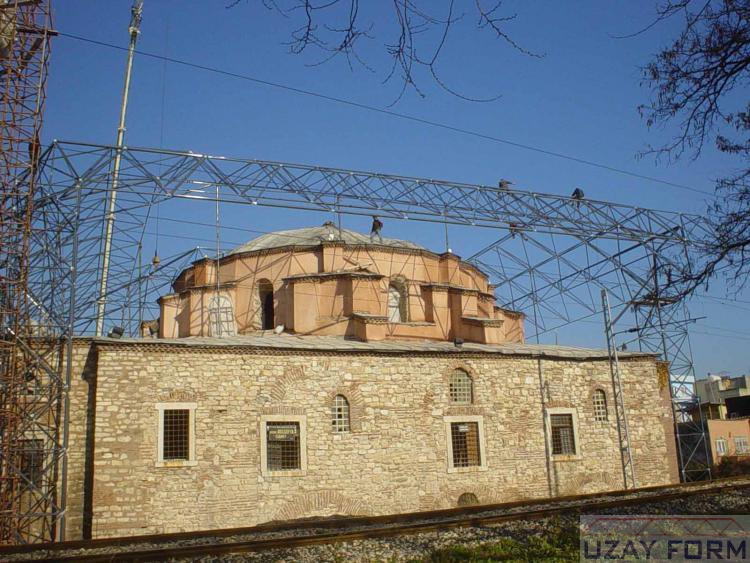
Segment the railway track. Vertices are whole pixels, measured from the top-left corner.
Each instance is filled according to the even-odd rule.
[[[463,527],[480,526],[514,520],[530,520],[565,513],[581,511],[591,513],[601,510],[718,493],[750,489],[750,476],[709,482],[693,483],[587,495],[582,495],[539,500],[372,517],[337,517],[323,520],[295,521],[265,524],[253,527],[63,542],[28,546],[0,547],[0,561],[150,561],[170,559],[185,559],[279,549],[287,549],[331,543],[421,533]]]

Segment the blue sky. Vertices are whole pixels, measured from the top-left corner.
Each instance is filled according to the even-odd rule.
[[[519,14],[506,28],[516,41],[545,57],[530,58],[474,27],[473,2],[457,2],[468,14],[451,35],[437,67],[448,85],[474,97],[502,95],[492,103],[471,103],[445,93],[425,74],[417,75],[426,98],[408,91],[393,110],[710,191],[714,179],[738,164],[709,147],[698,161],[682,160],[670,165],[636,157],[636,153],[669,137],[673,130],[647,130],[636,109],[650,94],[640,83],[640,68],[677,31],[679,22],[667,22],[631,39],[614,39],[643,27],[654,15],[651,1],[634,2],[505,2],[504,12]],[[578,185],[592,198],[670,210],[704,213],[707,196],[585,165],[239,80],[136,57],[125,141],[131,146],[161,146],[204,153],[324,165],[494,185],[499,178],[511,178],[519,188],[567,195]],[[343,59],[316,66],[320,53],[293,57],[283,44],[295,24],[251,0],[227,10],[223,1],[145,0],[140,49],[384,108],[399,94],[400,82],[382,83],[390,65],[382,43],[393,38],[389,3],[364,2],[363,20],[372,21],[374,39],[363,42],[361,53],[372,69],[349,67]],[[125,53],[61,37],[54,40],[43,138],[114,143]],[[699,320],[691,338],[697,373],[750,371],[750,360],[744,351],[750,341],[744,320],[750,308],[748,292],[723,300],[695,299],[690,310]],[[55,26],[61,31],[126,46],[131,0],[66,0],[56,2]],[[264,231],[320,224],[326,215],[256,209],[223,210],[224,232],[226,247],[253,237],[241,228]],[[160,254],[167,255],[194,246],[191,237],[213,238],[212,228],[201,233],[173,222],[160,224]],[[442,251],[443,232],[439,226],[390,221],[385,232]],[[451,229],[451,247],[465,257],[493,240],[492,233]],[[603,345],[601,327],[591,323],[560,333],[560,344]],[[366,231],[367,219],[346,217],[344,226]],[[715,287],[710,294],[726,298],[725,288]]]

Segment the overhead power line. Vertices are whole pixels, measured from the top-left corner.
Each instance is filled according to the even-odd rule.
[[[195,69],[206,71],[263,85],[344,105],[454,132],[562,159],[624,175],[680,189],[715,197],[713,192],[615,167],[594,161],[495,136],[415,116],[346,99],[259,78],[252,76],[162,55],[140,50],[134,51],[139,55]],[[69,33],[59,32],[59,36],[103,47],[124,51],[129,49],[121,46]]]

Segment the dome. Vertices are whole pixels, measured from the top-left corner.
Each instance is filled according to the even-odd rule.
[[[323,242],[338,241],[350,245],[383,246],[398,248],[426,250],[421,246],[409,241],[383,237],[382,241],[371,242],[369,235],[346,229],[339,230],[333,222],[326,222],[322,226],[272,232],[260,236],[230,251],[228,255],[264,250],[275,248],[294,246],[304,247],[317,246]]]

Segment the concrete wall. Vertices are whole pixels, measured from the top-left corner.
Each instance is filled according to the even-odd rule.
[[[76,423],[71,436],[70,521],[68,539],[82,537],[87,509],[91,513],[93,538],[251,525],[272,520],[336,514],[380,514],[453,507],[462,493],[470,492],[486,503],[623,488],[609,369],[606,361],[569,361],[461,353],[392,355],[325,352],[289,352],[242,348],[179,349],[171,345],[99,344],[96,387],[90,387],[79,377],[73,392]],[[678,481],[668,391],[657,375],[653,358],[622,361],[625,394],[638,486],[656,485]],[[271,414],[305,419],[307,470],[296,476],[264,476],[261,470],[260,419]],[[158,403],[195,402],[196,465],[183,467],[157,467]],[[553,471],[549,476],[545,450],[540,368],[547,381],[545,395],[550,407],[572,409],[578,420],[579,455],[552,463]],[[445,417],[481,417],[484,429],[483,453],[487,467],[449,473]],[[455,368],[468,370],[474,382],[474,405],[451,406],[447,379]],[[351,404],[351,433],[335,434],[331,428],[330,409],[335,394],[344,394]],[[600,387],[608,393],[608,421],[595,422],[591,394]],[[93,439],[90,507],[85,507],[85,443]],[[95,409],[95,434],[85,424],[87,407]]]

